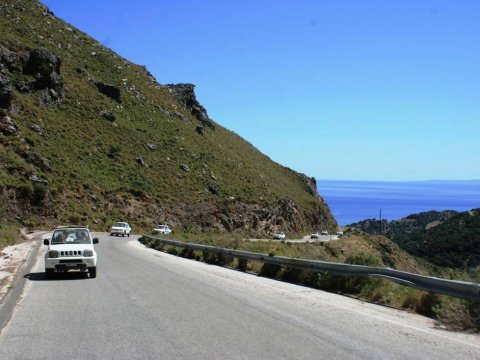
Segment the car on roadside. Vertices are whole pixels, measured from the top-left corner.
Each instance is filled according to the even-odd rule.
[[[275,232],[273,235],[273,239],[281,240],[285,239],[286,235],[284,232]]]
[[[343,231],[340,230],[336,232],[336,234],[338,237],[342,237],[344,235]]]
[[[123,237],[126,236],[130,236],[132,230],[130,226],[127,222],[117,222],[111,227],[110,232],[110,236],[114,236],[113,235],[117,236],[122,235]]]
[[[324,236],[325,236],[329,235],[328,231],[324,230],[322,232],[321,230],[321,235]]]
[[[158,225],[153,229],[153,233],[158,234],[164,234],[168,235],[172,233],[172,229],[167,225]]]
[[[96,278],[97,274],[97,254],[94,248],[94,244],[98,244],[99,238],[92,238],[88,228],[84,226],[62,226],[55,228],[50,239],[45,239],[43,244],[48,246],[45,256],[45,272],[48,279],[56,273],[63,273],[72,270],[77,270],[84,273],[88,273],[90,278]]]
[[[320,236],[318,232],[316,233],[312,233],[310,236],[311,239],[319,239]]]

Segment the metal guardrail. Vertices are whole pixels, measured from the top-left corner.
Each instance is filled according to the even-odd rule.
[[[246,260],[251,260],[265,263],[318,272],[323,271],[329,272],[334,274],[350,276],[372,276],[385,278],[403,285],[427,291],[435,292],[466,299],[475,300],[480,300],[480,283],[469,282],[454,280],[449,280],[433,277],[420,275],[387,268],[382,268],[367,266],[347,264],[304,259],[298,259],[279,256],[271,256],[267,254],[255,253],[192,243],[186,243],[173,240],[163,239],[149,235],[142,235],[145,237],[164,244],[187,249],[203,251],[209,253],[215,253]]]

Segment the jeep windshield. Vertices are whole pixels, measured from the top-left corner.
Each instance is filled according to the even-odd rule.
[[[114,224],[113,227],[119,227],[123,228],[126,227],[126,223],[120,222],[118,222]]]
[[[56,230],[53,235],[51,245],[63,244],[90,244],[91,240],[87,230],[83,229],[64,229],[60,230]]]

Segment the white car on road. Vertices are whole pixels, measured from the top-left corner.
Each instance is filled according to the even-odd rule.
[[[285,239],[286,236],[284,232],[276,232],[273,234],[273,238],[276,239],[281,240]]]
[[[121,235],[124,236],[130,236],[132,230],[129,224],[125,222],[117,222],[111,227],[110,232],[110,236],[116,235],[117,236]]]
[[[45,239],[43,243],[49,247],[45,255],[45,272],[47,277],[51,277],[56,272],[66,272],[70,270],[79,270],[89,274],[90,278],[96,278],[97,255],[93,245],[99,242],[98,238],[92,238],[87,227],[77,226],[67,226],[63,227],[58,227],[54,229],[51,239]]]
[[[153,231],[155,233],[163,234],[167,234],[167,235],[172,233],[172,232],[171,228],[167,225],[156,225]]]

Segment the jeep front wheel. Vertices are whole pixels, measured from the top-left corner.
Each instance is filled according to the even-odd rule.
[[[96,272],[96,267],[93,267],[89,268],[89,274],[90,278],[96,278],[97,270]]]

